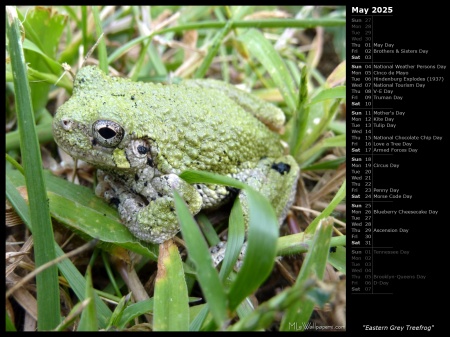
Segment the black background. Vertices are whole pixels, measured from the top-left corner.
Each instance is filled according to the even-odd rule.
[[[396,118],[397,125],[395,132],[401,135],[438,135],[444,137],[442,141],[415,142],[415,147],[419,148],[418,154],[399,154],[385,160],[401,164],[398,170],[376,169],[373,174],[374,188],[399,188],[401,193],[413,194],[413,200],[396,201],[392,209],[433,209],[439,211],[438,215],[392,216],[374,216],[374,228],[391,227],[406,227],[411,230],[407,235],[391,234],[374,235],[374,247],[383,244],[410,251],[409,257],[376,256],[373,262],[374,274],[426,275],[426,280],[393,281],[389,289],[392,294],[353,294],[351,290],[351,266],[347,267],[347,334],[364,335],[371,333],[383,334],[395,331],[366,331],[364,325],[377,326],[396,326],[417,325],[433,326],[432,331],[404,331],[400,334],[425,335],[434,335],[447,328],[448,282],[444,272],[447,268],[447,242],[449,223],[447,212],[449,179],[445,162],[449,148],[448,135],[449,93],[449,74],[450,58],[446,51],[450,33],[448,12],[443,8],[427,2],[397,4],[391,2],[384,5],[393,7],[392,16],[382,18],[373,13],[373,42],[395,44],[395,48],[428,49],[428,54],[399,54],[375,55],[374,62],[385,59],[396,64],[444,64],[448,69],[429,72],[429,76],[445,76],[444,83],[426,83],[425,89],[409,89],[396,90],[394,94],[402,94],[404,98],[401,104],[392,101],[388,104],[406,113],[406,117]],[[351,28],[352,6],[368,8],[370,14],[373,6],[382,7],[383,3],[359,3],[347,3],[347,116],[351,105],[351,76],[350,72],[351,56]],[[347,184],[347,214],[351,213],[351,201],[350,184]],[[350,220],[348,230],[347,261],[351,261]],[[351,144],[351,124],[347,118],[347,147]],[[394,130],[385,130],[388,135]],[[348,170],[347,182],[351,178]],[[420,71],[423,76],[428,72]]]

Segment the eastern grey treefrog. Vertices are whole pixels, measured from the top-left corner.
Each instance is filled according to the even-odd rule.
[[[73,157],[87,162],[98,168],[98,183],[95,193],[116,206],[123,222],[134,236],[147,242],[162,243],[180,232],[174,206],[173,189],[177,189],[193,215],[204,209],[218,208],[235,196],[236,190],[224,186],[203,184],[189,184],[178,177],[186,169],[202,170],[229,176],[248,184],[266,196],[273,205],[281,223],[293,201],[300,169],[293,157],[285,154],[278,134],[270,130],[266,124],[275,130],[283,127],[284,115],[280,109],[224,82],[213,80],[186,80],[178,84],[166,85],[138,82],[118,77],[108,77],[98,67],[87,66],[79,69],[74,82],[73,96],[58,109],[53,122],[54,139],[62,149]]]

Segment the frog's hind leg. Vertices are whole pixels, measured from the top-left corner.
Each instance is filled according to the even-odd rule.
[[[297,185],[300,174],[300,169],[296,161],[292,156],[289,155],[278,158],[272,164],[268,175],[274,178],[269,178],[269,180],[279,181],[275,185],[278,187],[272,188],[267,185],[263,186],[261,193],[267,196],[274,207],[279,220],[279,224],[281,225],[288,213],[295,200],[297,189]]]
[[[231,199],[235,197],[238,193],[237,189],[226,186],[207,184],[194,184],[195,187],[202,198],[203,204],[202,209],[208,210],[212,210],[216,209],[225,204]]]
[[[286,217],[288,212],[294,201],[295,197],[300,170],[294,158],[290,156],[283,156],[275,160],[267,158],[265,158],[260,161],[256,167],[242,170],[233,177],[244,182],[255,189],[268,198],[269,201],[273,206],[278,217],[279,226],[281,225]],[[223,260],[226,250],[226,242],[220,242],[219,245],[212,247],[210,251],[213,259],[214,265],[218,265]],[[239,194],[245,223],[247,228],[249,221],[249,209],[247,197],[245,191],[241,190]],[[246,243],[245,241],[234,269],[239,270],[242,264],[246,249]]]
[[[273,206],[279,220],[279,224],[281,225],[294,201],[300,171],[298,165],[293,157],[287,155],[275,159],[265,158],[261,159],[257,166],[251,169],[246,169],[235,175],[237,179],[244,182],[265,196]],[[248,210],[245,192],[241,191],[241,201],[243,205],[244,216]]]

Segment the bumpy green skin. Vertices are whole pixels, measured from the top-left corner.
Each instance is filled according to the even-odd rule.
[[[248,183],[266,195],[273,203],[280,218],[284,217],[287,209],[291,205],[299,168],[292,157],[285,156],[277,134],[271,131],[255,117],[264,114],[263,118],[279,125],[284,121],[282,111],[222,82],[207,80],[186,81],[179,85],[164,85],[136,82],[121,78],[105,76],[97,67],[83,67],[77,74],[74,84],[73,96],[57,110],[53,125],[54,137],[59,146],[72,156],[90,163],[99,169],[99,182],[96,193],[118,206],[119,213],[124,223],[136,237],[151,242],[160,243],[174,236],[179,230],[173,206],[173,188],[177,189],[186,201],[193,215],[203,209],[217,207],[229,200],[232,194],[226,187],[211,185],[189,185],[177,176],[186,169],[202,170],[231,176]],[[111,128],[109,124],[117,126],[123,134],[123,139],[114,132],[103,133]],[[255,105],[256,111],[249,112],[250,105]],[[100,129],[100,133],[94,131],[96,125]],[[244,103],[240,105],[241,96]]]

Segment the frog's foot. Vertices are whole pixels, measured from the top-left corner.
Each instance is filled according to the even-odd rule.
[[[215,209],[227,203],[230,199],[234,198],[237,194],[237,190],[233,188],[226,186],[216,185],[196,184],[194,185],[202,199],[202,209],[206,209],[211,210]]]
[[[139,214],[143,213],[149,204],[148,200],[137,194],[130,191],[124,183],[109,176],[99,169],[97,175],[99,182],[96,188],[96,194],[104,198],[109,202],[117,207],[121,219],[124,224],[134,236],[142,240],[157,243],[151,238],[158,238],[165,235],[155,235],[152,230],[152,227],[156,227],[156,224],[141,224]],[[167,232],[166,236],[172,235],[173,237],[179,230],[171,228]],[[153,222],[158,222],[155,218]]]
[[[142,196],[129,190],[125,184],[109,175],[100,171],[99,182],[96,192],[98,194],[103,193],[104,198],[117,206],[121,219],[132,234],[141,240],[159,244],[175,236],[180,230],[176,215],[173,194],[175,188],[185,201],[192,214],[196,214],[201,208],[202,200],[195,188],[182,180],[177,176],[172,174],[156,178],[152,182],[161,196],[153,200],[148,200]]]
[[[210,247],[210,251],[214,266],[215,267],[221,263],[225,256],[225,254],[227,246],[227,242],[225,241],[220,241],[217,245]],[[247,242],[244,242],[240,252],[237,260],[234,266],[234,271],[239,271],[242,266],[247,247]]]

